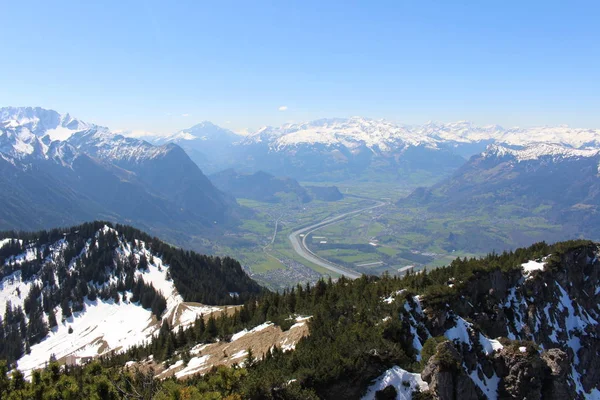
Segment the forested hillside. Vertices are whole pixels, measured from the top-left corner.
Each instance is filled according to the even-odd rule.
[[[135,312],[135,306],[152,311],[155,319],[160,320],[168,307],[174,308],[181,300],[214,305],[241,303],[262,289],[244,273],[238,263],[232,259],[205,256],[175,248],[132,227],[100,222],[93,222],[69,228],[31,233],[23,232],[0,232],[0,306],[2,313],[0,320],[0,358],[12,362],[31,352],[31,347],[44,340],[50,332],[54,336],[69,324],[69,335],[81,315],[89,311],[111,306],[116,307],[109,315],[114,313]],[[129,334],[121,327],[116,327],[118,333],[121,328],[123,337]],[[117,305],[128,308],[120,310]]]
[[[529,248],[475,259],[456,259],[450,266],[421,274],[411,274],[404,277],[363,277],[356,280],[320,281],[313,287],[298,286],[283,293],[267,293],[249,301],[232,316],[223,316],[206,324],[197,320],[195,326],[179,334],[163,329],[154,343],[82,368],[62,370],[54,364],[27,384],[17,372],[0,387],[5,396],[32,396],[36,393],[62,393],[65,397],[75,386],[88,397],[102,392],[101,398],[200,399],[204,398],[261,399],[359,398],[368,393],[395,398],[399,391],[414,399],[436,398],[596,398],[598,394],[597,359],[598,345],[597,320],[600,315],[598,296],[600,292],[598,246],[585,240],[550,245],[539,243]],[[219,368],[205,375],[183,381],[151,379],[153,371],[121,373],[125,361],[145,359],[151,354],[170,363],[178,358],[187,363],[197,363],[197,357],[190,357],[187,349],[199,341],[228,340],[232,332],[270,320],[285,326],[293,315],[311,315],[310,335],[299,342],[293,352],[275,348],[265,354],[248,354],[241,367],[231,369]],[[387,381],[378,377],[399,372],[404,379],[389,387]],[[170,355],[161,351],[160,341],[172,343]]]

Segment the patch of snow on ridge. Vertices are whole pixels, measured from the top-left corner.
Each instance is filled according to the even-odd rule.
[[[530,276],[533,271],[543,271],[545,263],[543,260],[539,262],[537,261],[532,260],[525,263],[521,265],[524,271],[524,275],[529,276]]]
[[[482,391],[486,397],[490,400],[496,400],[498,397],[498,387],[500,379],[495,373],[489,378],[482,373],[483,377],[483,380],[479,378],[478,367],[469,374],[470,378]]]
[[[252,333],[261,331],[269,327],[275,325],[271,322],[266,322],[262,324],[255,327],[249,331],[249,330],[245,329],[241,331],[236,333],[231,337],[231,341],[234,341],[239,339],[249,333]]]
[[[18,306],[23,307],[24,301],[27,297],[31,289],[31,286],[35,283],[41,286],[41,280],[22,282],[22,274],[19,269],[12,274],[5,277],[0,281],[0,316],[3,318],[8,303],[10,302],[13,308]]]
[[[402,289],[397,291],[388,297],[383,299],[383,302],[387,303],[385,304],[390,304],[394,302],[395,297],[404,292],[405,292],[405,289]]]
[[[472,345],[469,335],[469,331],[472,325],[460,317],[456,317],[456,325],[445,332],[444,336],[449,340],[461,342],[468,345],[470,349]]]
[[[599,148],[588,148],[582,149],[574,148],[563,145],[548,143],[533,143],[524,147],[512,148],[507,146],[496,144],[489,145],[482,155],[484,158],[497,157],[510,157],[515,159],[519,162],[533,160],[537,160],[543,157],[550,157],[554,159],[575,158],[581,158],[597,156],[600,152]]]
[[[483,348],[486,355],[490,355],[491,354],[495,351],[501,350],[504,347],[498,340],[494,339],[490,339],[483,335],[484,334],[479,333],[479,341]]]
[[[75,131],[63,126],[59,126],[55,128],[47,130],[46,134],[50,139],[52,141],[62,141],[66,140],[72,136],[75,132]]]
[[[152,312],[132,303],[126,303],[122,301],[117,304],[113,300],[105,301],[97,300],[93,302],[86,299],[83,311],[73,313],[73,316],[61,322],[60,307],[57,307],[57,314],[58,326],[50,332],[46,338],[39,343],[31,346],[31,353],[23,356],[18,362],[18,368],[28,376],[33,369],[42,368],[48,361],[50,355],[54,355],[58,360],[72,354],[79,356],[97,356],[109,350],[123,350],[146,341],[156,330],[152,325]],[[70,327],[73,331],[70,335],[68,332]]]
[[[394,367],[386,371],[379,377],[375,381],[367,390],[367,393],[362,398],[362,400],[371,400],[376,398],[376,392],[384,389],[388,386],[394,386],[397,392],[397,399],[402,400],[412,400],[412,392],[418,388],[422,391],[427,391],[429,388],[426,382],[422,380],[420,375],[416,373],[411,373],[395,365]]]
[[[200,357],[193,357],[185,368],[177,372],[175,375],[177,378],[181,378],[190,375],[194,374],[202,370],[207,368],[207,362],[211,355],[205,355]]]
[[[14,240],[15,239],[7,238],[5,239],[0,239],[0,249],[6,245]]]

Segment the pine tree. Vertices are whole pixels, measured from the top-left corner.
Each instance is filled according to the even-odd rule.
[[[50,309],[49,313],[48,311],[48,324],[50,329],[52,329],[56,327],[57,326],[57,322],[56,315],[53,309]]]

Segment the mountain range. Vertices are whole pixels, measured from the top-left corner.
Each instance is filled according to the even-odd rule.
[[[468,214],[478,212],[484,215],[499,216],[506,215],[527,217],[543,217],[548,221],[561,227],[558,237],[544,237],[548,240],[581,237],[600,238],[596,228],[600,220],[600,148],[573,148],[558,144],[541,143],[523,147],[495,144],[489,145],[486,151],[474,156],[453,174],[430,187],[417,188],[408,198],[399,201],[399,205],[409,204],[423,206],[436,213],[458,212]]]
[[[501,144],[520,147],[532,147],[543,153],[547,150],[539,145],[550,144],[566,149],[600,148],[600,129],[576,129],[567,127],[505,128],[498,125],[478,126],[466,121],[443,124],[430,122],[423,125],[401,125],[382,120],[354,117],[324,119],[298,124],[286,124],[280,127],[264,127],[248,134],[241,135],[208,122],[204,122],[166,137],[148,137],[155,144],[176,143],[183,147],[197,164],[208,173],[230,168],[253,172],[260,170],[307,180],[328,180],[362,177],[372,172],[369,178],[378,180],[377,173],[400,180],[417,171],[437,175],[451,172],[472,156],[482,152],[491,144]]]
[[[226,224],[234,219],[237,206],[234,199],[217,190],[180,146],[172,143],[156,146],[142,140],[129,138],[113,133],[107,128],[84,122],[65,114],[40,108],[21,108],[7,107],[0,109],[0,183],[3,188],[0,201],[4,205],[0,211],[0,229],[37,229],[68,225],[88,220],[100,219],[130,223],[151,230],[161,230],[199,232],[216,224]]]

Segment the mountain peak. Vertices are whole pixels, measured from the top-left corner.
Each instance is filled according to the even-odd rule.
[[[503,158],[508,157],[517,160],[518,162],[536,160],[543,158],[550,158],[555,161],[570,158],[584,158],[597,156],[600,152],[600,149],[579,149],[559,144],[549,143],[534,143],[524,146],[514,146],[498,144],[490,144],[481,155],[484,158]]]

